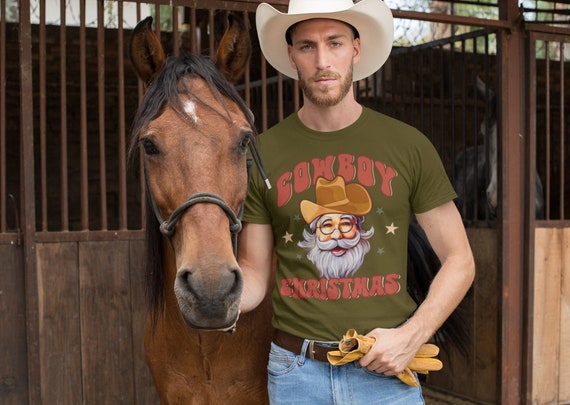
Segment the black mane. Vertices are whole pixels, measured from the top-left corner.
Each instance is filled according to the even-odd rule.
[[[185,53],[177,57],[168,58],[166,65],[149,86],[146,91],[133,121],[129,146],[129,161],[133,162],[138,155],[140,131],[151,121],[155,119],[163,112],[167,105],[174,109],[177,113],[182,114],[183,109],[181,105],[180,96],[184,94],[190,94],[199,100],[197,95],[180,80],[185,77],[197,77],[203,79],[216,94],[221,104],[225,105],[222,95],[236,103],[247,119],[251,127],[255,131],[253,116],[235,88],[220,72],[208,57],[189,53]],[[146,190],[146,227],[145,231],[146,251],[145,285],[147,301],[155,323],[159,313],[164,309],[164,277],[162,265],[163,241],[159,228],[159,224],[152,210],[148,190]]]

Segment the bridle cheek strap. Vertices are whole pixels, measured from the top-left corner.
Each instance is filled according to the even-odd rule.
[[[241,217],[243,213],[243,204],[240,206],[239,213],[236,215],[232,208],[225,202],[223,198],[216,194],[207,192],[199,192],[190,196],[187,200],[174,210],[167,220],[163,220],[158,206],[150,188],[149,180],[146,163],[146,159],[143,156],[143,166],[147,196],[156,217],[160,225],[160,232],[167,237],[173,250],[172,237],[175,232],[176,225],[187,209],[197,204],[208,203],[218,205],[226,214],[230,223],[229,227],[232,238],[232,245],[234,254],[237,258],[238,236],[242,228]],[[272,188],[265,172],[261,158],[254,144],[250,142],[250,149],[253,160],[256,164],[261,175],[268,189]],[[247,163],[248,183],[249,183],[251,161],[248,157]]]

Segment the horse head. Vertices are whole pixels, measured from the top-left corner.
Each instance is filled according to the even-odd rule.
[[[169,300],[175,301],[186,324],[195,329],[218,329],[231,327],[237,320],[243,280],[232,246],[241,227],[239,214],[247,193],[247,150],[255,136],[253,117],[232,84],[241,77],[248,63],[251,51],[248,33],[242,21],[233,15],[216,53],[215,62],[204,56],[187,53],[167,59],[159,40],[152,30],[152,18],[148,17],[137,25],[131,38],[130,55],[134,70],[147,87],[133,123],[130,154],[140,150],[146,179],[147,209],[147,292],[156,319]],[[172,250],[175,270],[167,271],[160,258],[164,250]],[[162,242],[157,235],[159,230],[163,233]]]

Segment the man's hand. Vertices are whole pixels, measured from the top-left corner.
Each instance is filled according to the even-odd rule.
[[[366,335],[375,339],[375,343],[370,350],[359,362],[361,366],[373,371],[389,376],[395,376],[402,372],[410,364],[423,342],[415,339],[413,334],[409,335],[403,328],[388,329],[376,328]]]

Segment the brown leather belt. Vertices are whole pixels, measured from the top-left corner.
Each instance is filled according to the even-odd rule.
[[[305,357],[315,360],[326,362],[328,361],[327,356],[328,351],[338,350],[338,342],[325,342],[310,340],[309,344],[305,353]],[[295,336],[280,330],[276,330],[273,342],[282,348],[300,355],[303,345],[305,339]]]

